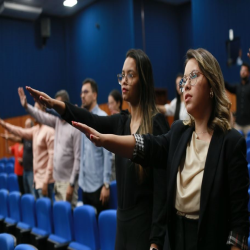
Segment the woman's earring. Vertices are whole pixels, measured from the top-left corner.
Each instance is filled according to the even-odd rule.
[[[211,88],[210,93],[210,98],[212,99],[214,95],[213,91],[212,90]]]

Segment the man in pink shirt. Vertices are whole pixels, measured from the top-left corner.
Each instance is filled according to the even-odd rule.
[[[33,140],[33,168],[34,176],[35,192],[36,198],[41,198],[39,197],[47,196],[52,199],[54,182],[53,176],[53,165],[54,143],[54,129],[42,124],[38,124],[31,128],[24,128],[12,125],[7,123],[0,119],[0,124],[6,129],[10,132],[27,140]],[[35,103],[35,107],[41,110],[44,108],[37,103]]]

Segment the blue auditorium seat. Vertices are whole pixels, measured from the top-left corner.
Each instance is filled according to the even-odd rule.
[[[69,244],[73,239],[73,219],[71,205],[69,202],[65,201],[58,201],[54,203],[53,208],[53,216],[54,234],[52,234],[48,237],[47,241],[47,245],[49,249],[54,249],[54,247],[58,249],[64,248],[69,245]]]
[[[0,205],[1,203],[0,208],[0,233],[4,232],[4,219],[9,216],[8,201],[8,191],[4,189],[1,189],[0,192]]]
[[[86,205],[78,207],[77,206],[74,210],[73,216],[74,220],[73,222],[74,226],[74,237],[75,241],[71,242],[68,249],[81,250],[96,250],[100,249],[99,236],[97,223],[95,210],[92,206]]]
[[[116,210],[105,210],[100,213],[98,222],[99,228],[100,242],[101,248],[102,250],[106,250],[115,249],[116,228]]]
[[[112,181],[110,184],[110,196],[109,205],[110,209],[117,209],[117,186],[116,181]]]
[[[6,163],[10,163],[14,164],[15,162],[15,157],[11,157],[9,158],[8,158]]]
[[[250,149],[250,137],[249,137],[247,138],[246,139],[247,149]]]
[[[250,165],[250,149],[247,149],[247,161]]]
[[[6,173],[2,173],[1,175],[0,173],[0,189],[7,189],[7,174]]]
[[[11,161],[11,163],[7,163],[5,166],[5,173],[10,174],[14,174],[14,165]]]
[[[37,222],[37,226],[32,228],[31,235],[30,233],[31,244],[35,246],[39,249],[46,249],[45,244],[46,246],[46,240],[48,236],[52,233],[52,208],[51,201],[49,198],[43,197],[45,198],[41,198],[36,201],[36,206],[35,206]]]
[[[39,250],[37,248],[32,245],[28,244],[20,244],[17,246],[16,247],[14,250]]]
[[[21,196],[19,192],[11,192],[8,197],[9,211],[9,217],[6,217],[4,221],[5,223],[5,232],[15,235],[15,226],[20,220],[21,222],[21,205],[20,207]]]
[[[12,173],[8,175],[7,180],[7,188],[9,191],[10,192],[17,191],[17,192],[21,191],[19,189],[18,178],[16,174]]]
[[[14,250],[15,244],[16,244],[15,241],[15,237],[12,235],[6,233],[2,233],[1,235],[0,233],[0,249],[3,250]]]
[[[5,166],[7,163],[7,159],[8,158],[4,157],[0,159],[0,163],[3,163]]]
[[[2,163],[0,163],[0,174],[3,173],[5,173],[5,165]]]
[[[29,243],[29,234],[32,228],[34,228],[36,225],[35,206],[35,199],[33,195],[29,194],[24,194],[21,198],[21,213],[22,221],[18,223],[16,227],[17,231],[16,236],[17,240],[17,244],[24,243]]]

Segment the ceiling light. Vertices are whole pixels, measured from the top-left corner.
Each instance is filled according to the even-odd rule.
[[[20,18],[27,19],[35,20],[41,13],[42,12],[42,8],[25,5],[11,2],[3,2],[1,6],[0,7],[0,15],[1,15]]]
[[[72,7],[77,4],[77,0],[65,0],[63,3],[64,6],[68,7]]]

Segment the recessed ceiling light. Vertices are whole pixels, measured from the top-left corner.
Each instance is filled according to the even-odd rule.
[[[68,7],[72,7],[77,4],[77,0],[65,0],[63,3],[64,6]]]

